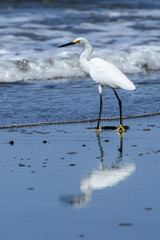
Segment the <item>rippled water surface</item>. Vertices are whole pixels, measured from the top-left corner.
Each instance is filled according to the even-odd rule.
[[[79,67],[78,59],[81,49],[76,46],[61,49],[57,49],[59,45],[73,40],[79,36],[84,36],[90,41],[94,48],[93,56],[98,56],[113,63],[117,66],[135,83],[137,90],[134,92],[119,90],[119,95],[123,103],[123,116],[136,115],[159,111],[160,65],[160,21],[159,0],[152,3],[149,1],[106,1],[86,1],[73,1],[25,1],[21,3],[14,1],[6,1],[0,4],[0,95],[1,106],[0,111],[0,125],[7,124],[41,122],[64,121],[82,120],[97,118],[99,109],[99,99],[97,87],[94,82],[83,73]],[[106,88],[103,95],[104,101],[103,117],[119,117],[118,105],[112,91]]]

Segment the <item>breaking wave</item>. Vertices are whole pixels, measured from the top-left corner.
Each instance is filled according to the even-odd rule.
[[[61,52],[60,54],[55,56],[55,58],[42,59],[38,60],[34,60],[30,61],[26,59],[7,61],[9,60],[0,60],[0,83],[5,82],[7,83],[12,82],[23,81],[46,80],[55,80],[63,78],[75,78],[84,77],[85,75],[81,70],[79,64],[78,57],[79,59],[79,54],[67,52]],[[133,49],[129,52],[119,51],[114,52],[108,51],[97,51],[96,54],[93,54],[93,57],[100,57],[114,64],[121,69],[124,73],[128,74],[145,73],[149,71],[160,71],[160,48],[156,47],[144,47],[138,47]]]

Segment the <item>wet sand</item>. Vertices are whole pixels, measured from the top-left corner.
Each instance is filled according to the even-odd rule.
[[[124,120],[124,125],[128,125],[131,127],[122,137],[114,131],[106,130],[97,135],[92,129],[97,123],[68,124],[6,129],[0,129],[0,146],[1,150],[0,169],[0,239],[7,240],[14,239],[19,240],[21,239],[26,240],[30,239],[47,240],[54,239],[58,240],[67,239],[71,240],[82,239],[96,240],[117,239],[128,239],[133,240],[143,239],[147,240],[159,238],[160,232],[159,226],[160,220],[160,195],[159,191],[160,177],[160,117],[157,116]],[[119,121],[104,121],[101,125],[117,125]]]

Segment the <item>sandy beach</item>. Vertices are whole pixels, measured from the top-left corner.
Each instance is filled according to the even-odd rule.
[[[144,239],[148,240],[153,239],[158,239],[160,234],[159,225],[160,220],[159,211],[159,203],[160,199],[159,188],[160,176],[159,172],[160,162],[160,147],[159,143],[160,129],[159,115],[154,117],[131,119],[124,120],[124,124],[130,126],[130,129],[122,136],[113,131],[103,131],[97,135],[92,129],[97,123],[66,124],[49,126],[30,127],[7,129],[0,129],[0,146],[1,150],[0,167],[0,194],[1,198],[0,219],[0,239],[21,239],[26,240],[30,239],[47,240],[54,239],[58,240],[67,239],[71,240],[80,239],[100,240],[111,239]],[[117,125],[119,121],[110,121],[108,122],[102,122],[102,125]]]

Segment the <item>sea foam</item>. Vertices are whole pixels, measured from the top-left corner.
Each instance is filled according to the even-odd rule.
[[[49,80],[55,80],[63,78],[77,78],[84,77],[85,75],[80,68],[79,63],[79,54],[67,52],[65,51],[54,56],[56,57],[36,60],[21,59],[8,61],[6,60],[0,60],[0,82],[15,82],[20,81]],[[149,71],[160,71],[160,49],[157,47],[148,47],[139,47],[131,49],[132,50],[128,52],[120,51],[98,51],[93,54],[93,57],[100,57],[107,61],[111,62],[121,69],[125,74],[130,74],[145,73]]]

